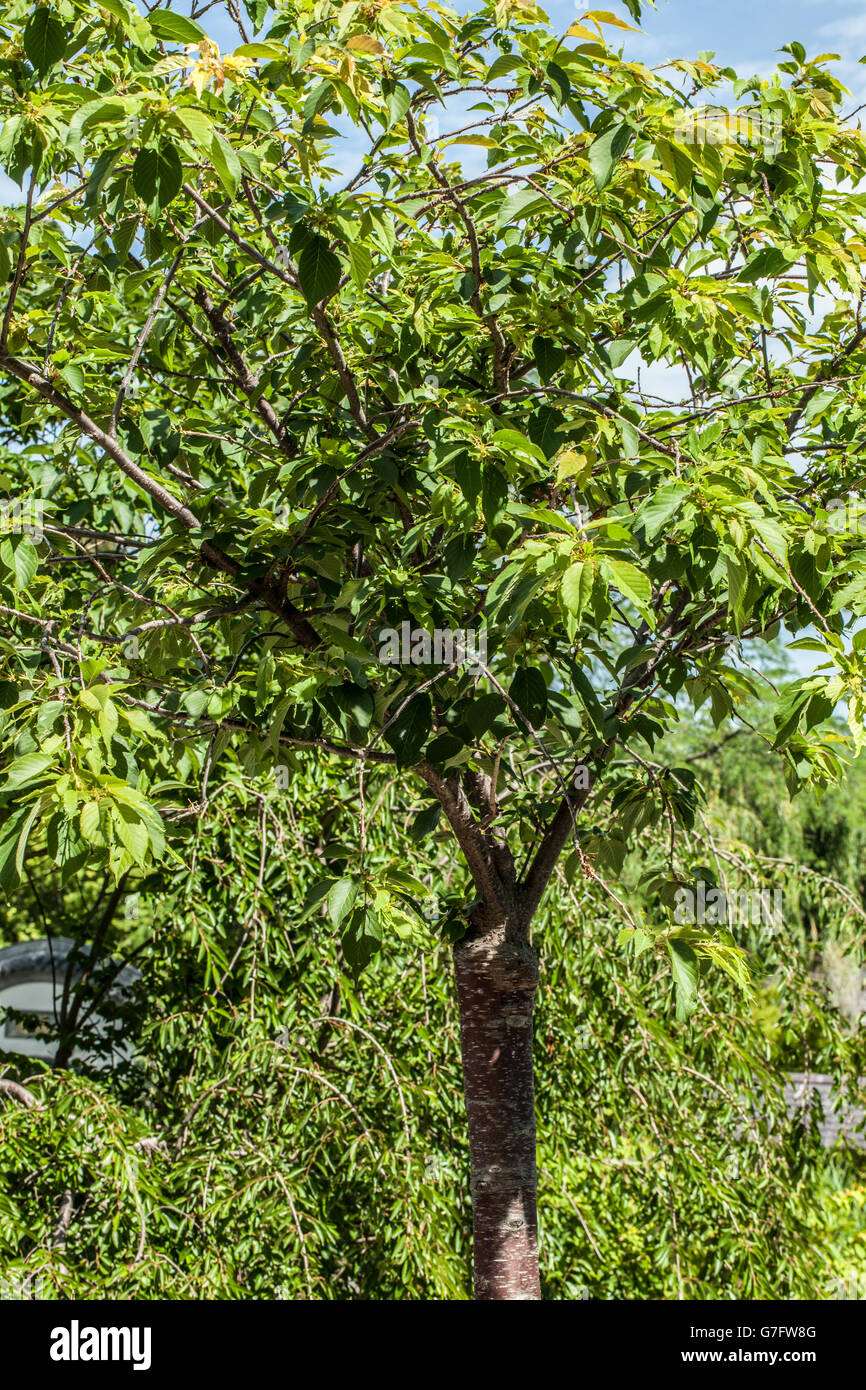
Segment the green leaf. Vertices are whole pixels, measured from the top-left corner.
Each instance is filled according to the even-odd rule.
[[[478,696],[468,703],[462,716],[463,721],[470,734],[476,739],[481,739],[488,731],[498,717],[506,712],[507,706],[502,696],[497,692],[489,692]]]
[[[358,908],[352,915],[342,935],[341,943],[344,959],[356,980],[382,945],[382,930],[380,921],[371,909]]]
[[[593,566],[587,563],[580,561],[571,565],[562,578],[560,593],[564,605],[578,620],[592,593],[595,572]]]
[[[430,697],[425,691],[412,697],[394,720],[383,731],[383,737],[397,756],[398,766],[404,767],[413,765],[419,762],[431,730],[432,720],[432,705]]]
[[[676,1016],[678,1020],[685,1021],[697,1007],[698,993],[699,961],[693,949],[684,942],[675,938],[669,938],[667,944],[671,960],[676,999]]]
[[[542,449],[546,459],[553,458],[563,444],[563,438],[558,429],[564,422],[564,417],[560,411],[550,406],[543,406],[529,418],[526,431],[532,442]]]
[[[682,484],[672,483],[661,487],[639,507],[634,519],[635,525],[643,525],[648,539],[652,540],[670,519],[679,509],[687,493],[687,489]]]
[[[610,582],[626,596],[638,605],[645,604],[649,601],[652,591],[649,578],[635,566],[625,561],[603,558],[602,565]]]
[[[113,737],[118,727],[118,715],[116,705],[108,698],[103,704],[98,715],[98,722],[102,736],[106,746],[110,746]]]
[[[253,59],[262,59],[268,61],[284,59],[288,58],[288,51],[284,46],[274,43],[254,42],[241,45],[234,50],[234,57],[247,57]]]
[[[440,821],[441,808],[438,803],[425,808],[417,814],[409,828],[409,837],[414,843],[418,843],[436,830]]]
[[[32,814],[32,809],[25,806],[18,814],[10,817],[0,828],[0,888],[10,888],[17,882],[18,874],[15,862],[17,846],[22,827],[28,816]]]
[[[37,716],[36,725],[36,733],[38,738],[43,738],[51,732],[58,717],[65,708],[65,700],[47,700],[41,707]]]
[[[318,83],[308,94],[303,107],[303,113],[305,124],[304,134],[309,134],[308,130],[317,115],[334,95],[334,88],[332,83],[325,79]]]
[[[22,37],[23,48],[26,56],[38,74],[43,75],[63,58],[66,47],[66,28],[48,6],[41,6],[35,10],[27,24]]]
[[[194,106],[177,106],[174,111],[174,119],[181,124],[202,152],[209,157],[214,134],[214,127],[205,112]]]
[[[103,839],[100,828],[99,802],[89,801],[82,806],[80,814],[80,829],[82,837],[89,843],[94,844],[102,843]]]
[[[515,453],[541,462],[545,462],[545,456],[543,451],[518,430],[508,428],[497,430],[492,437],[493,442],[509,457],[513,457]]]
[[[481,493],[482,501],[482,510],[489,528],[495,526],[503,517],[508,499],[508,481],[501,469],[490,463],[483,468]]]
[[[126,103],[115,98],[111,100],[96,100],[86,103],[79,108],[69,126],[67,137],[67,145],[83,162],[84,158],[84,149],[82,143],[82,135],[94,125],[110,124],[116,127],[121,126],[127,118],[128,110]]]
[[[358,894],[360,884],[358,879],[354,877],[343,877],[333,884],[328,894],[328,914],[333,926],[339,927],[344,918],[352,909]]]
[[[607,345],[607,356],[612,368],[617,368],[622,365],[635,348],[635,342],[626,338],[620,338],[612,341]]]
[[[595,139],[589,148],[588,155],[589,164],[597,188],[600,192],[611,179],[615,165],[628,146],[631,138],[631,128],[624,123],[606,131]]]
[[[146,824],[130,806],[114,803],[111,807],[111,818],[121,842],[138,866],[143,864],[148,851],[150,839]]]
[[[797,730],[803,713],[810,699],[810,691],[804,681],[795,681],[783,689],[774,711],[774,722],[776,729],[774,747],[779,748]]]
[[[568,76],[560,66],[551,61],[546,65],[546,73],[557,90],[558,102],[560,106],[568,100],[571,90],[571,85]]]
[[[520,667],[517,672],[509,688],[511,698],[535,730],[539,730],[544,723],[547,712],[547,686],[541,671],[533,667]]]
[[[175,41],[184,44],[195,44],[206,35],[204,29],[194,21],[182,15],[166,10],[157,9],[150,12],[146,19],[156,37]]]
[[[0,562],[12,573],[14,586],[17,590],[26,591],[38,568],[38,554],[31,540],[25,535],[14,535],[5,539],[0,545]]]
[[[5,785],[7,789],[30,784],[40,780],[48,769],[52,767],[55,758],[52,754],[40,752],[31,752],[15,760],[8,768]]]
[[[429,893],[429,889],[423,880],[402,869],[396,868],[389,868],[381,886],[391,890],[412,894],[418,897],[424,897]]]
[[[496,58],[490,67],[484,79],[484,85],[490,83],[508,73],[526,66],[526,61],[521,54],[506,54]]]
[[[27,816],[17,842],[15,857],[15,867],[19,880],[23,874],[24,858],[30,833],[37,816],[43,808],[45,799],[41,798],[35,801]]]
[[[82,367],[76,364],[69,363],[60,368],[60,375],[66,383],[75,393],[79,394],[84,390],[85,382],[85,377]]]
[[[300,924],[309,918],[328,896],[333,884],[333,878],[323,878],[314,882],[308,890],[296,920]]]
[[[423,344],[426,344],[431,335],[435,325],[435,317],[428,303],[422,302],[417,305],[413,317],[413,324]]]
[[[127,147],[125,143],[103,151],[92,167],[85,193],[85,205],[89,208],[97,208],[104,187],[114,168],[124,154]]]
[[[302,291],[309,305],[313,306],[333,294],[339,283],[341,276],[341,267],[339,259],[330,249],[327,242],[323,237],[316,235],[308,242],[301,255],[298,265],[298,273]]]
[[[348,249],[351,276],[354,283],[358,288],[363,288],[370,276],[372,265],[372,255],[368,247],[358,241],[349,244]]]
[[[346,682],[341,685],[332,689],[331,693],[338,707],[357,725],[360,730],[366,730],[369,726],[373,717],[374,705],[373,697],[369,690],[365,689],[350,682]]]
[[[479,460],[465,451],[460,453],[454,461],[454,468],[455,480],[464,497],[471,507],[475,507],[481,492],[481,464]]]
[[[512,224],[520,217],[526,215],[529,210],[546,205],[546,200],[540,196],[534,188],[524,188],[516,191],[506,196],[501,206],[496,222],[496,230],[500,230]]]
[[[411,100],[411,94],[407,88],[393,79],[384,79],[382,85],[386,100],[386,104],[389,116],[389,125],[393,126],[402,120],[409,108]]]
[[[263,26],[268,13],[270,9],[269,0],[244,0],[244,6],[250,19],[254,32],[258,32]]]
[[[152,857],[157,859],[161,858],[166,850],[165,832],[161,817],[157,814],[147,818],[145,822],[148,832]]]
[[[100,8],[104,9],[121,21],[124,27],[128,32],[130,25],[130,14],[123,0],[100,0]]]
[[[817,392],[810,399],[803,416],[804,425],[810,424],[832,404],[837,400],[837,392],[831,389],[825,389]]]
[[[681,146],[660,138],[656,143],[656,151],[663,166],[672,177],[677,188],[687,190],[695,173],[695,166],[688,152]]]
[[[425,760],[436,767],[445,767],[451,759],[462,753],[464,746],[464,741],[457,734],[447,731],[441,733],[428,744],[425,753]]]
[[[210,158],[224,188],[232,198],[236,196],[242,177],[242,168],[236,153],[232,147],[218,131],[214,131],[210,142],[209,151]]]
[[[552,378],[565,362],[566,354],[564,350],[550,339],[543,336],[538,336],[533,339],[532,347],[540,379],[543,384],[548,384]]]
[[[730,612],[738,619],[743,616],[743,599],[747,590],[748,580],[748,573],[744,565],[733,559],[731,555],[726,555],[725,559]]]
[[[781,273],[792,265],[789,257],[775,247],[764,247],[750,256],[737,278],[739,282],[754,283],[760,279],[773,278]]]
[[[164,141],[157,149],[147,148],[140,151],[133,164],[132,179],[136,193],[147,204],[162,210],[176,197],[182,185],[183,173],[179,156],[173,145]]]
[[[631,421],[621,418],[616,422],[623,441],[624,459],[627,461],[639,457],[639,435],[636,427]]]

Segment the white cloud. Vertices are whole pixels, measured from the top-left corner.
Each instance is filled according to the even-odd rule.
[[[862,13],[841,18],[832,21],[819,27],[817,33],[823,36],[834,36],[852,41],[866,38],[866,14]]]

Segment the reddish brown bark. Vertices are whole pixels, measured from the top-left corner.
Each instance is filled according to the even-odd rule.
[[[476,928],[454,947],[454,959],[460,1018],[465,1100],[469,1127],[474,1235],[475,1298],[479,1300],[536,1300],[540,1298],[537,1242],[535,1124],[532,1052],[532,1021],[538,973],[534,951],[518,928],[501,923],[480,930]]]

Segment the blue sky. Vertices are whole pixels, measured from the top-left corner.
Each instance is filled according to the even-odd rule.
[[[656,9],[646,8],[641,22],[642,36],[628,35],[626,45],[628,53],[654,65],[673,57],[692,58],[701,50],[713,50],[722,66],[732,66],[744,77],[757,73],[767,77],[780,57],[777,50],[794,39],[800,41],[811,56],[826,52],[839,53],[841,61],[834,65],[841,80],[856,93],[866,92],[866,67],[858,67],[858,60],[866,51],[866,12],[860,0],[670,0],[660,0]],[[553,23],[568,23],[582,11],[561,0],[547,10]]]

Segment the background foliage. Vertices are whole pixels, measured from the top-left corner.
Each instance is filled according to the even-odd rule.
[[[353,818],[352,790],[331,766],[296,781],[291,799],[268,784],[226,787],[190,838],[191,869],[153,878],[118,906],[103,947],[142,970],[142,982],[124,1012],[137,1060],[109,1075],[52,1072],[8,1055],[4,1076],[25,1082],[37,1105],[0,1096],[0,1262],[15,1279],[41,1271],[56,1297],[447,1298],[469,1296],[468,1182],[456,1022],[445,945],[433,942],[381,956],[356,988],[341,961],[339,938],[323,907],[303,921],[304,890]],[[537,936],[543,974],[536,1022],[544,1296],[555,1298],[818,1298],[839,1296],[839,1283],[866,1275],[863,1159],[822,1150],[815,1131],[789,1119],[779,1091],[786,1068],[829,1070],[842,1082],[863,1072],[863,1040],[835,1003],[819,964],[831,941],[862,960],[862,892],[853,921],[834,881],[807,888],[780,936],[752,941],[758,990],[751,1005],[726,975],[712,974],[704,1003],[686,1024],[674,1019],[668,974],[651,954],[625,955],[616,945],[621,918],[599,887],[570,885],[562,874]],[[768,830],[759,849],[846,881],[850,846],[862,832],[862,796],[798,804],[799,818],[782,824],[783,844]],[[84,914],[100,883],[63,890],[45,861],[4,910],[4,939],[44,933],[43,910],[55,929],[91,940]],[[786,794],[761,751],[731,742],[712,765],[728,796],[710,803],[720,820],[753,822]],[[370,828],[370,851],[384,866],[414,808],[390,790]],[[67,1193],[75,1214],[61,1244],[55,1234]],[[446,840],[432,872],[447,877],[451,860]],[[322,802],[338,807],[322,838]],[[653,834],[633,861],[652,859]],[[832,847],[829,855],[810,852],[810,839]],[[710,729],[691,748],[714,746]]]

